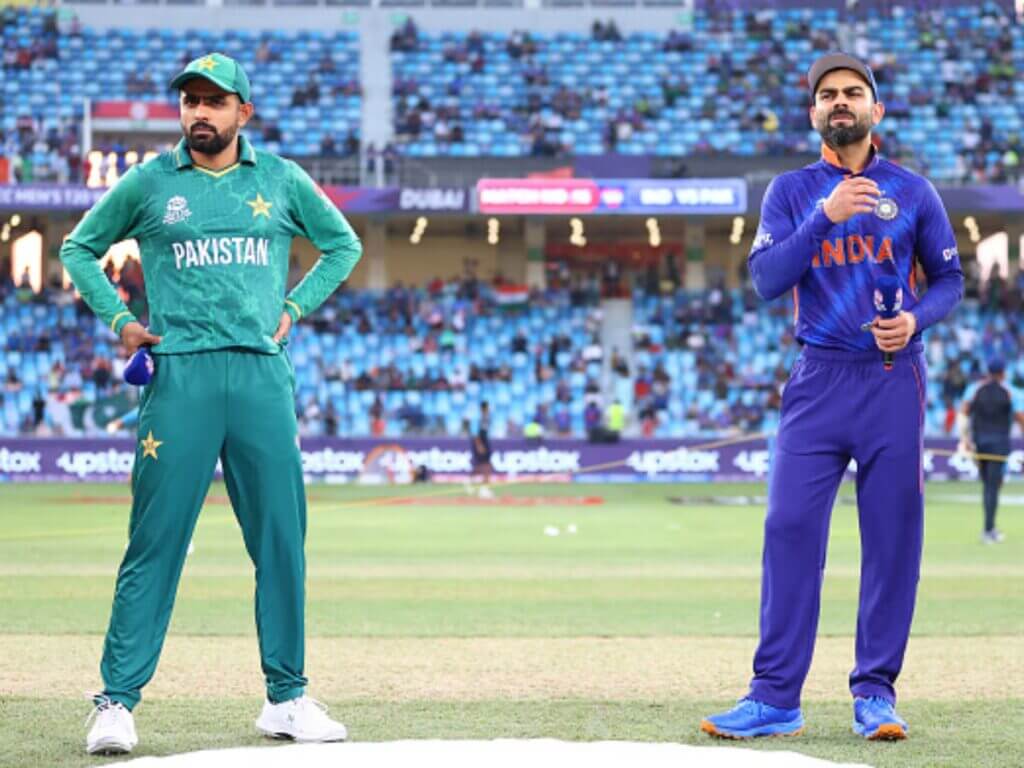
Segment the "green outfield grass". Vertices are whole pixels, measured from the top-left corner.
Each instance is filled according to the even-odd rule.
[[[311,487],[308,544],[308,633],[311,638],[422,638],[425,649],[445,638],[744,638],[751,648],[756,637],[763,507],[756,505],[680,505],[669,503],[668,496],[763,495],[764,486],[645,486],[519,485],[500,490],[500,495],[604,498],[600,506],[577,506],[552,499],[543,506],[481,506],[443,488]],[[42,635],[99,653],[127,528],[128,494],[125,486],[77,485],[15,486],[0,486],[0,640],[7,648]],[[700,715],[727,703],[720,696],[697,698],[683,689],[668,700],[589,701],[576,697],[545,700],[542,689],[529,701],[511,700],[482,680],[482,695],[472,701],[442,700],[399,690],[389,703],[331,690],[326,697],[357,739],[518,737],[603,738],[704,742],[695,730]],[[1008,638],[1018,650],[1024,633],[1024,506],[1005,505],[999,521],[1008,541],[995,547],[980,545],[980,489],[974,483],[929,486],[924,564],[914,634],[917,638],[958,638],[952,665],[985,665],[960,638]],[[757,748],[788,748],[827,758],[890,766],[1018,765],[1024,746],[1024,705],[1003,692],[943,690],[935,699],[907,699],[900,708],[911,719],[914,737],[906,744],[868,746],[849,734],[849,705],[842,699],[809,702],[807,736]],[[214,486],[194,537],[196,550],[187,563],[171,628],[172,637],[253,637],[252,570],[222,487]],[[17,738],[0,745],[0,765],[95,765],[83,755],[85,701],[34,687],[12,657],[0,662],[0,721],[13,723]],[[183,689],[172,696],[151,696],[139,710],[140,755],[255,742],[249,726],[260,699],[191,700]],[[858,588],[859,541],[855,506],[840,502],[834,512],[821,618],[821,635],[853,641]],[[713,673],[734,678],[738,697],[749,675],[749,657],[737,668]],[[93,658],[82,661],[78,691],[97,684]],[[385,502],[396,493],[417,496],[423,503],[397,506]],[[248,659],[238,674],[251,678],[255,665]],[[1003,495],[1021,496],[1022,486],[1010,484]]]

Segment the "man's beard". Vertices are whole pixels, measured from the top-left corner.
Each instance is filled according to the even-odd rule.
[[[821,136],[826,145],[833,149],[845,147],[859,142],[869,135],[871,128],[869,117],[858,119],[854,113],[845,110],[829,113],[823,121],[818,121],[815,127]],[[834,124],[831,119],[839,114],[852,118],[852,122],[845,124]]]
[[[200,123],[196,123],[184,136],[189,149],[210,156],[217,155],[229,146],[234,140],[237,133],[237,127],[231,127],[222,133],[218,133],[212,125]],[[208,128],[210,133],[197,136],[194,131],[198,125]]]

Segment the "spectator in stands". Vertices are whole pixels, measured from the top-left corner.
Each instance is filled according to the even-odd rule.
[[[271,61],[271,49],[268,40],[266,38],[261,39],[255,53],[255,59],[258,64],[265,64]]]
[[[282,142],[282,135],[279,127],[276,122],[268,121],[264,123],[262,131],[262,137],[265,142]]]
[[[328,400],[327,407],[324,411],[324,434],[330,437],[338,437],[338,411],[334,406],[334,400]]]
[[[669,389],[671,382],[671,378],[665,370],[660,361],[656,366],[652,376],[651,391],[652,405],[657,410],[665,410],[668,406]]]
[[[414,435],[422,433],[426,423],[426,418],[421,405],[419,402],[413,403],[406,401],[398,410],[396,416],[403,422],[403,429],[405,433]]]
[[[112,363],[108,358],[97,356],[92,363],[92,373],[91,377],[98,393],[105,393],[112,380]]]
[[[600,42],[622,42],[622,36],[614,20],[613,18],[603,25],[598,19],[594,21],[591,28],[591,35],[594,40]]]
[[[35,294],[32,287],[30,270],[27,266],[22,274],[15,293],[18,302],[22,304],[27,304],[32,300]]]
[[[602,421],[602,413],[600,405],[597,400],[591,400],[586,406],[584,410],[584,425],[591,443],[599,441],[596,436],[598,428],[600,429]]]
[[[403,25],[394,31],[390,39],[390,47],[391,51],[395,51],[410,52],[416,50],[418,46],[418,30],[415,23],[411,17],[407,17]]]
[[[33,430],[37,430],[44,421],[46,417],[46,410],[47,402],[41,390],[37,390],[32,402],[33,416]]]
[[[615,399],[609,407],[606,415],[607,431],[607,438],[609,442],[617,442],[620,438],[625,429],[626,423],[626,410],[620,400]]]
[[[48,389],[52,391],[62,390],[64,384],[65,368],[63,362],[59,359],[54,361],[47,376]]]
[[[324,50],[317,67],[317,71],[322,74],[330,74],[336,72],[336,66],[333,58],[329,50]]]
[[[379,395],[376,395],[369,410],[369,414],[371,422],[371,434],[378,437],[384,434],[386,427],[386,423],[384,417],[384,407]]]
[[[307,399],[299,414],[300,420],[300,431],[302,434],[309,435],[316,433],[316,427],[320,425],[322,411],[316,397],[310,396]]]
[[[582,352],[582,360],[586,363],[594,362],[599,363],[603,360],[603,348],[597,335],[591,338],[590,344],[585,347]]]
[[[553,426],[556,436],[561,437],[567,437],[571,436],[571,416],[568,408],[564,405],[557,405],[554,409],[552,420]]]
[[[620,376],[625,377],[629,377],[629,367],[627,361],[620,353],[617,347],[612,346],[611,355],[611,368],[613,372]]]
[[[360,143],[359,138],[354,129],[350,129],[346,136],[343,149],[345,156],[351,157],[358,155],[360,148]]]
[[[338,153],[333,135],[328,132],[323,135],[320,146],[320,155],[323,157],[335,157]]]
[[[306,103],[315,105],[319,102],[321,93],[320,88],[319,81],[315,73],[310,75],[306,85]]]

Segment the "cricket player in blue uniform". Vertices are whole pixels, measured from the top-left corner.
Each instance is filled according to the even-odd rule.
[[[803,348],[784,389],[780,423],[772,462],[764,537],[760,635],[749,692],[732,710],[703,719],[701,729],[710,735],[731,738],[799,734],[805,726],[799,703],[815,642],[831,509],[850,459],[857,461],[856,485],[862,552],[861,578],[854,667],[849,679],[854,701],[854,732],[869,739],[905,739],[909,727],[895,712],[895,689],[909,635],[918,584],[923,532],[923,425],[926,373],[920,333],[950,313],[962,296],[963,277],[953,231],[936,189],[925,179],[877,155],[870,134],[885,114],[871,69],[851,55],[831,54],[819,58],[809,69],[810,118],[823,140],[821,161],[775,178],[765,193],[760,224],[749,258],[750,273],[759,296],[770,300],[792,291],[795,307],[795,335]],[[901,310],[889,320],[879,317],[875,284],[882,276],[898,279]],[[921,294],[914,278],[918,263],[927,277],[928,292]]]

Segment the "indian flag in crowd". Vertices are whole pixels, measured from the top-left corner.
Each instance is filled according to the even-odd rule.
[[[529,290],[527,285],[504,283],[495,287],[495,298],[496,302],[501,308],[508,309],[518,309],[526,306],[529,296]]]

